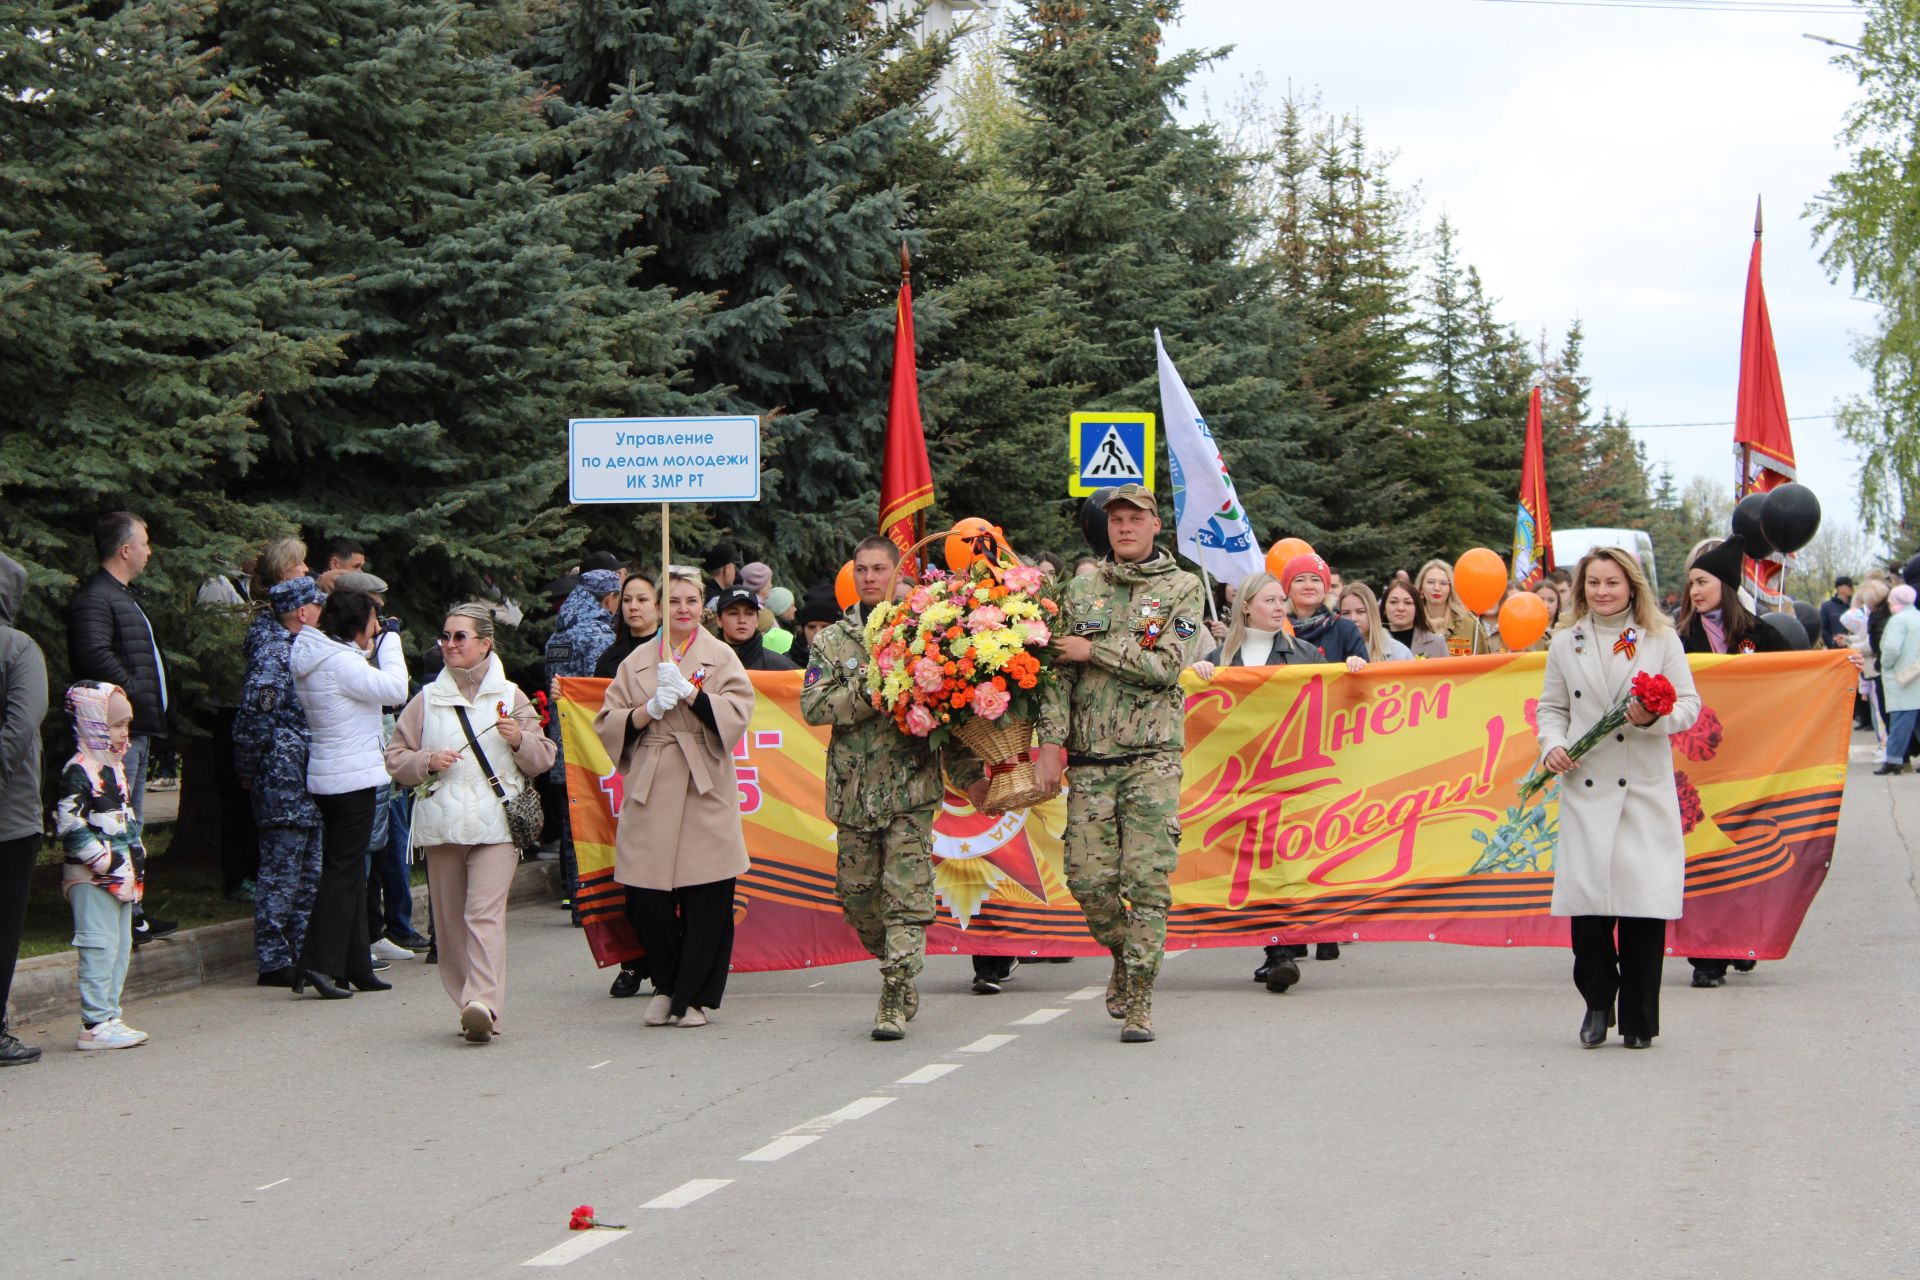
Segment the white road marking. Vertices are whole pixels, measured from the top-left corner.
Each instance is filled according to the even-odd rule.
[[[809,990],[824,985],[824,980],[810,984],[809,985]]]
[[[629,1233],[623,1230],[592,1230],[575,1233],[570,1239],[527,1261],[522,1265],[532,1267],[556,1267],[563,1266],[625,1237]]]
[[[1177,959],[1189,952],[1186,950],[1169,950],[1164,952],[1163,960],[1170,960]]]
[[[256,1191],[264,1191],[278,1186],[290,1181],[290,1177],[284,1177],[274,1182],[271,1182],[262,1186],[256,1187]]]
[[[733,1179],[692,1179],[678,1187],[653,1199],[642,1205],[641,1209],[676,1209],[684,1207],[730,1184]]]
[[[609,1065],[612,1060],[607,1060],[594,1064],[587,1069],[592,1070],[596,1070],[607,1065]]]
[[[774,1140],[761,1148],[742,1157],[742,1162],[771,1162],[779,1160],[818,1141],[819,1135],[785,1135]]]
[[[1015,1026],[1028,1026],[1045,1024],[1070,1012],[1070,1010],[1062,1008],[1044,1008],[1033,1012],[1008,1024]]]
[[[968,1045],[962,1047],[957,1051],[971,1053],[985,1053],[990,1052],[1018,1038],[1015,1034],[991,1034],[982,1037]]]
[[[1105,992],[1105,988],[1101,986],[1088,986],[1063,997],[1066,1001],[1083,1001],[1101,998]]]
[[[936,1063],[919,1069],[897,1080],[895,1084],[912,1085],[931,1083],[958,1069],[960,1064]]]
[[[788,1134],[820,1134],[840,1123],[862,1118],[897,1100],[891,1096],[869,1096],[854,1101],[831,1113],[810,1120],[787,1131]]]

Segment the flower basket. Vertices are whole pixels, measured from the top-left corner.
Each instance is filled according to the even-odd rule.
[[[970,551],[951,574],[932,568],[900,600],[895,598],[899,569],[885,599],[869,613],[866,636],[871,655],[864,686],[874,708],[893,719],[901,731],[940,747],[951,737],[987,765],[990,808],[1000,811],[1023,808],[1050,797],[1038,789],[1029,752],[1045,688],[1054,681],[1051,623],[1059,608],[1041,571],[1021,564],[995,531],[974,537],[968,529],[958,528],[925,537],[907,551],[902,563],[939,538],[966,537]]]
[[[1039,787],[1031,755],[1032,742],[1035,726],[1032,721],[1004,717],[996,722],[973,717],[953,730],[954,736],[984,764],[989,782],[986,808],[991,811],[1004,812],[1029,807],[1051,798],[1058,791],[1045,791]]]

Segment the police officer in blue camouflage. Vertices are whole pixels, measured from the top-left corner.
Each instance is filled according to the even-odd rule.
[[[553,706],[558,707],[557,679],[563,677],[592,677],[600,656],[616,639],[615,621],[622,584],[619,574],[607,569],[595,568],[584,571],[560,607],[558,625],[545,644],[544,655],[548,692]],[[572,909],[574,924],[579,924],[577,863],[569,823],[563,818],[560,849],[567,901]],[[548,781],[565,786],[565,758],[557,753]],[[561,751],[560,716],[552,715],[547,731]]]
[[[259,835],[260,861],[255,900],[255,931],[258,986],[290,987],[319,880],[321,865],[321,815],[305,784],[310,735],[306,714],[295,694],[290,659],[293,637],[301,628],[318,622],[322,598],[312,577],[303,575],[273,585],[268,592],[272,625],[249,637],[247,671],[233,731],[236,771],[249,793]]]

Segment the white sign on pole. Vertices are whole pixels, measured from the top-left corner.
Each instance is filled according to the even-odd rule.
[[[569,420],[569,501],[576,504],[604,503],[747,502],[760,499],[760,420],[754,415],[657,418],[590,418]]]

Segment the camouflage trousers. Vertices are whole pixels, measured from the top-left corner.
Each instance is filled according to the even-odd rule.
[[[896,816],[884,829],[838,829],[836,890],[846,919],[886,974],[915,977],[924,966],[925,930],[935,917],[934,881],[930,847],[934,810],[926,809]]]
[[[321,868],[321,829],[261,825],[258,830],[260,854],[259,867],[255,882],[255,941],[258,972],[265,973],[294,966],[299,955],[319,883]]]
[[[1178,812],[1182,764],[1179,750],[1149,753],[1122,765],[1074,764],[1070,770],[1064,854],[1067,886],[1085,914],[1090,932],[1099,943],[1120,955],[1130,973],[1150,980],[1157,976],[1164,954],[1167,914],[1171,904],[1170,876],[1177,863],[1180,826]]]

